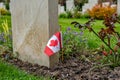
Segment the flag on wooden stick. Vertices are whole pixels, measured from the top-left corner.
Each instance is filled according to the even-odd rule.
[[[58,32],[54,34],[49,40],[46,47],[45,48],[44,53],[45,51],[45,55],[46,54],[49,56],[51,56],[55,53],[59,51],[62,47],[62,42],[61,38],[62,40],[61,36],[61,32]]]

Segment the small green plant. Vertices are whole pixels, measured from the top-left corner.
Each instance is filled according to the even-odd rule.
[[[5,41],[6,46],[8,43],[9,45],[10,40],[10,36],[11,34],[9,29],[7,20],[6,20],[2,23],[2,27],[3,31],[2,34]]]
[[[73,15],[71,11],[66,11],[67,17],[68,18],[73,18]]]
[[[68,29],[64,32],[62,36],[63,36],[63,45],[64,45],[61,52],[63,57],[63,55],[67,58],[69,58],[71,56],[75,56],[76,54],[81,52],[83,50],[81,49],[86,49],[87,47],[87,39],[82,36],[83,34],[83,32],[81,28],[81,32],[79,32],[73,31],[69,26]]]
[[[65,13],[61,13],[59,16],[59,18],[67,18],[67,14]]]
[[[83,14],[81,14],[81,18],[90,18],[90,16],[87,12]]]
[[[80,18],[81,16],[80,10],[79,12],[77,8],[75,8],[73,14],[73,18]]]
[[[0,25],[2,25],[0,28],[1,29],[0,34],[0,50],[3,52],[0,52],[1,54],[10,53],[12,50],[12,42],[10,29],[9,29],[7,20],[3,21],[4,22]]]
[[[82,28],[87,29],[91,32],[92,32],[106,45],[109,49],[109,51],[106,51],[106,50],[103,45],[101,50],[103,51],[101,51],[104,56],[102,60],[101,59],[102,63],[106,63],[113,67],[113,68],[119,66],[120,66],[120,55],[119,51],[120,45],[120,36],[119,32],[118,32],[114,29],[116,28],[115,23],[120,23],[119,19],[117,15],[118,14],[114,14],[111,16],[107,15],[105,16],[103,24],[105,25],[105,28],[101,28],[101,29],[98,33],[94,31],[93,26],[92,28],[92,23],[95,22],[95,19],[91,18],[89,21],[84,24],[81,24],[77,22],[76,21],[71,23],[72,24],[74,24],[74,26],[79,28],[80,29]],[[116,37],[113,39],[117,39],[115,45],[114,43],[114,48],[112,48],[113,46],[112,47],[113,43],[112,45],[111,42],[112,37]]]
[[[3,8],[0,8],[0,15],[10,15],[10,12],[7,10]]]
[[[7,1],[5,4],[6,9],[9,10],[9,3]]]

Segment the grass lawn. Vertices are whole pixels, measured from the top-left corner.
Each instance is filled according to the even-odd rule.
[[[27,73],[27,72],[19,70],[19,69],[12,65],[10,64],[6,64],[8,63],[2,62],[0,59],[0,80],[50,80],[50,79],[42,77],[36,77]]]
[[[101,44],[105,45],[103,44],[105,43],[102,43],[100,39],[98,39],[96,35],[95,35],[91,32],[90,32],[86,29],[84,33],[84,37],[86,37],[88,41],[88,45],[90,49],[92,49],[100,47]],[[88,19],[66,19],[60,18],[59,21],[59,25],[61,25],[63,33],[67,28],[68,27],[70,27],[76,31],[80,31],[79,30],[74,28],[72,24],[71,26],[71,22],[74,21],[76,21],[80,23],[84,23],[88,21]],[[93,29],[97,32],[99,32],[102,26],[103,28],[106,27],[102,24],[103,22],[103,20],[97,20],[93,25]],[[115,29],[120,32],[120,24],[116,24],[117,28]],[[115,39],[112,39],[112,42],[115,43]]]

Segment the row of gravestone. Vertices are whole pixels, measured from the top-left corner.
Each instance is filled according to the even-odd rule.
[[[74,7],[74,0],[67,0],[66,3],[66,10],[71,11]],[[58,8],[58,14],[66,12],[65,11],[65,7],[60,5],[59,3]],[[0,8],[4,8],[5,10],[5,5],[2,1],[0,4]]]
[[[87,10],[90,9],[97,4],[98,4],[99,0],[88,0],[88,3],[85,3],[82,8],[82,12],[83,14],[86,13]],[[67,11],[72,11],[74,9],[75,5],[74,4],[74,0],[67,0],[66,3],[66,11],[69,10]],[[120,0],[117,0],[117,5],[116,4],[112,4],[111,7],[116,7],[117,6],[117,13],[120,14]],[[59,3],[58,8],[58,14],[65,13],[65,7],[60,5]],[[111,3],[109,2],[105,2],[101,4],[105,5],[109,5]]]
[[[44,49],[50,37],[55,33],[61,29],[59,29],[58,20],[58,0],[11,0],[10,4],[10,8],[11,12],[12,21],[13,45],[13,50],[14,54],[18,54],[18,58],[24,61],[25,61],[36,64],[43,65],[48,67],[52,67],[53,66],[57,63],[59,62],[59,54],[54,54],[54,55],[50,57],[48,56],[44,53]]]
[[[75,7],[74,2],[74,0],[66,0],[66,11],[73,11],[74,7]],[[61,6],[59,3],[58,8],[58,14],[65,13],[65,6]]]
[[[82,8],[82,12],[83,14],[87,12],[86,11],[89,9],[92,9],[97,3],[98,5],[98,1],[100,0],[89,0],[89,2],[84,4],[84,6]],[[119,13],[120,9],[119,7],[120,5],[120,0],[117,1],[118,5],[118,6],[115,4],[111,4],[111,7],[118,7],[118,10],[117,10],[120,15],[120,11]],[[110,5],[110,2],[104,2],[102,3],[103,7]]]
[[[67,0],[66,3],[66,10],[70,10],[69,11],[73,9],[74,7],[74,0]],[[59,3],[58,8],[58,14],[66,12],[65,11],[65,7],[60,5]],[[2,1],[0,4],[0,8],[4,8],[5,10],[5,5]]]
[[[86,2],[82,8],[82,12],[83,14],[89,9],[90,9],[97,4],[99,0],[89,0],[87,4]],[[75,5],[74,4],[74,0],[66,0],[66,10],[71,11],[74,9]],[[60,5],[59,3],[58,8],[58,14],[65,13],[65,7]],[[117,1],[118,5],[118,13],[120,14],[120,7],[119,9],[120,5],[120,1],[119,0]],[[1,1],[0,6],[0,8],[5,8],[4,2],[3,4]],[[104,2],[103,5],[111,4],[109,2]],[[113,6],[117,6],[116,4],[112,4],[114,5],[110,5]]]

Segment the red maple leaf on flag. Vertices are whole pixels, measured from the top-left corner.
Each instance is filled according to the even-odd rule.
[[[50,46],[54,46],[54,47],[58,45],[58,41],[56,40],[51,40],[50,43],[49,47]]]

